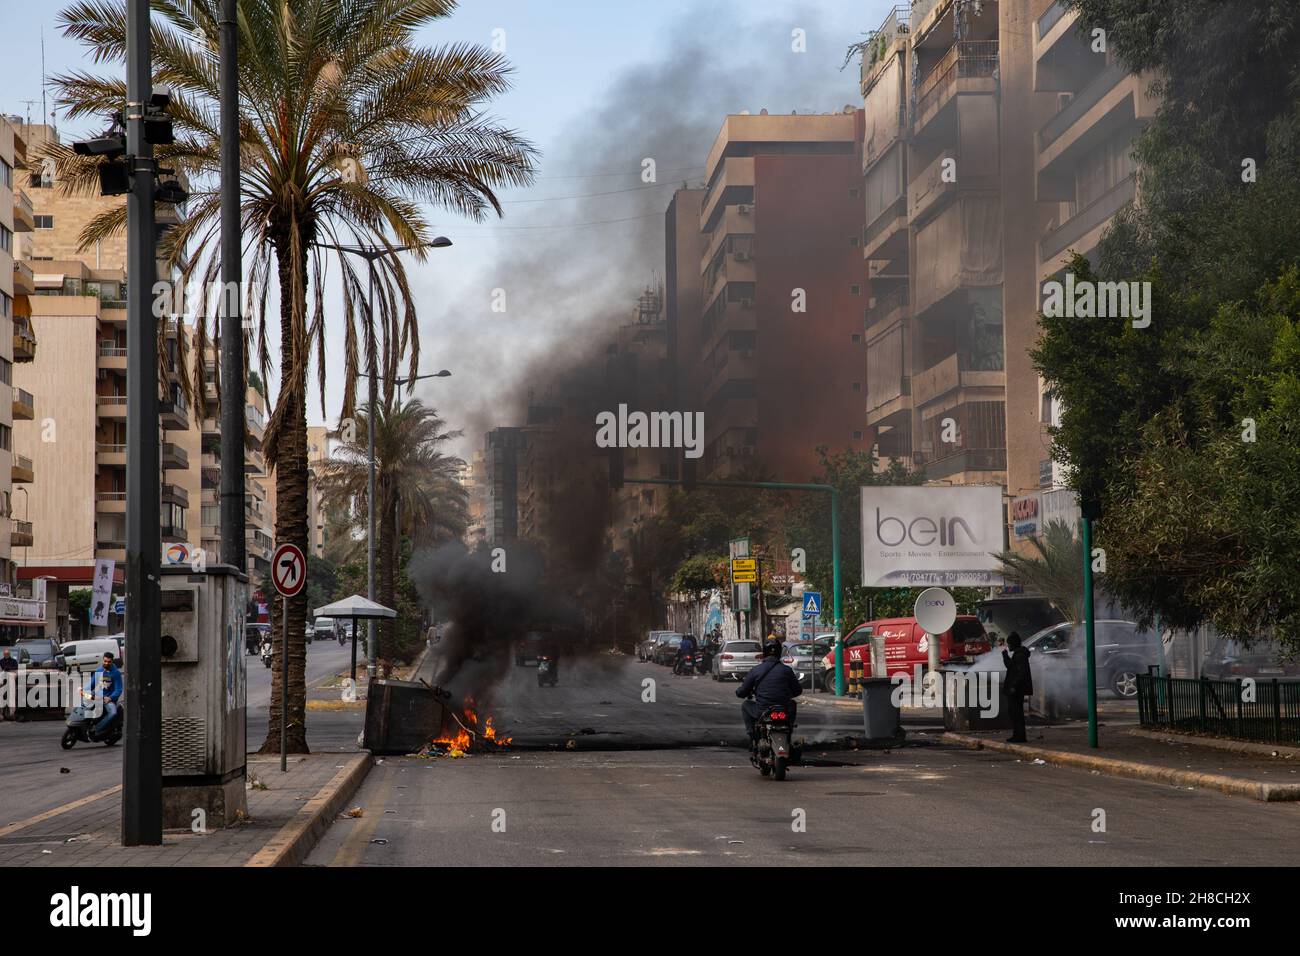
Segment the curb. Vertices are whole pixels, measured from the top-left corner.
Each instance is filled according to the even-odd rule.
[[[355,756],[313,797],[305,803],[293,819],[286,824],[244,866],[249,867],[275,867],[296,866],[302,863],[343,806],[360,787],[372,765],[372,758],[367,752]]]
[[[1233,740],[1224,738],[1208,737],[1164,731],[1157,731],[1138,728],[1127,730],[1128,735],[1166,742],[1205,747],[1233,752],[1283,758],[1300,758],[1300,747],[1285,745]]]
[[[1245,797],[1265,802],[1300,801],[1300,784],[1276,784],[1222,775],[1179,770],[1135,762],[982,739],[946,731],[941,739],[973,749],[988,749],[1041,760],[1054,765],[1090,770],[1105,774],[1157,783],[1213,789],[1226,794]]]

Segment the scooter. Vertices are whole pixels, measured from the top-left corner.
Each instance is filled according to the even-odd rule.
[[[538,661],[537,679],[539,688],[548,684],[553,687],[557,685],[558,681],[558,674],[556,661],[552,658],[547,656],[539,656]]]
[[[95,698],[89,691],[81,690],[82,702],[71,710],[67,719],[67,728],[61,737],[61,747],[66,750],[71,749],[77,742],[90,743],[102,742],[107,746],[114,746],[123,737],[124,710],[119,702],[115,713],[107,728],[101,733],[96,733],[94,727],[102,717],[102,712],[93,706]]]
[[[270,641],[264,641],[261,646],[260,653],[260,657],[263,663],[267,668],[271,668],[272,658],[272,646]]]
[[[765,709],[760,717],[756,727],[758,738],[751,750],[750,760],[763,776],[773,776],[777,782],[785,779],[788,764],[793,760],[798,763],[799,754],[795,753],[791,741],[792,722],[786,706],[770,706]]]
[[[698,655],[694,653],[687,653],[678,658],[674,663],[673,672],[676,675],[691,675],[695,670],[697,666]]]

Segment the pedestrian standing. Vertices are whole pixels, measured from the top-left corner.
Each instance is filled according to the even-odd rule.
[[[1027,741],[1024,715],[1025,697],[1033,694],[1031,673],[1029,663],[1029,650],[1023,647],[1020,635],[1013,631],[1007,638],[1006,642],[1010,652],[1004,649],[1001,654],[1007,671],[1003,682],[1012,726],[1012,736],[1008,738],[1008,742],[1023,743]]]

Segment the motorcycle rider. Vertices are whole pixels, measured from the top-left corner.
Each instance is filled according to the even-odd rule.
[[[111,652],[104,652],[102,665],[93,672],[86,688],[93,696],[97,691],[103,702],[103,715],[90,733],[97,735],[105,731],[114,718],[119,708],[119,700],[123,691],[123,681],[122,672],[116,666]]]
[[[770,634],[763,646],[764,660],[750,671],[736,691],[736,696],[743,699],[742,714],[747,732],[752,744],[756,744],[755,731],[756,725],[764,710],[772,706],[784,706],[788,712],[790,724],[794,725],[797,707],[793,699],[802,694],[802,686],[795,672],[780,660],[781,642]]]
[[[673,668],[674,673],[678,672],[678,667],[681,663],[684,657],[695,652],[696,648],[696,639],[693,634],[688,633],[683,636],[678,648]]]

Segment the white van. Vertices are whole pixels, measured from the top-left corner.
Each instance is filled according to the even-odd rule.
[[[61,645],[61,652],[64,658],[65,669],[92,672],[101,665],[104,653],[112,653],[119,668],[123,666],[123,642],[124,635],[120,635],[74,641]]]

